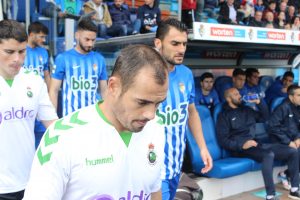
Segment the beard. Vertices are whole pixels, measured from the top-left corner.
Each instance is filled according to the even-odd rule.
[[[162,54],[165,59],[170,66],[178,65],[183,63],[183,60],[184,54],[176,55],[177,56],[182,56],[182,60],[180,61],[176,61],[176,60],[175,58],[170,56],[171,55],[167,55],[163,53],[164,51],[163,47],[162,49]]]
[[[233,104],[238,107],[239,106],[241,105],[241,100],[239,99],[240,100],[236,100],[232,99],[232,104]]]
[[[91,52],[92,51],[92,47],[87,47],[83,46],[83,45],[79,40],[79,46],[81,50],[87,53]]]

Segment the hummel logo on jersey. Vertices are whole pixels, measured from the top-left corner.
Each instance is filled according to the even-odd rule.
[[[235,121],[236,119],[236,117],[232,118],[232,121]]]
[[[85,160],[86,164],[86,166],[93,166],[103,164],[108,164],[113,163],[114,159],[113,160],[113,155],[108,156],[110,157],[98,158],[94,159],[90,159],[86,158]]]
[[[16,108],[12,107],[12,108],[6,111],[2,112],[0,112],[0,126],[2,122],[12,120],[28,119],[32,119],[35,118],[34,111],[35,110],[27,110],[23,107],[19,108],[20,109]]]
[[[289,114],[289,117],[292,118],[293,116],[293,114]]]

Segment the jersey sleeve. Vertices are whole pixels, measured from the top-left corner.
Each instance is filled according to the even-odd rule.
[[[190,82],[191,86],[191,89],[189,99],[189,104],[193,104],[195,101],[195,87],[193,75],[191,71],[190,70],[189,77]]]
[[[98,70],[98,77],[99,77],[98,81],[103,80],[107,80],[108,78],[106,66],[104,57],[102,56],[100,56],[99,60],[100,66]]]
[[[45,71],[49,71],[50,70],[49,63],[49,55],[47,51],[46,49],[44,54],[46,54],[44,56],[46,61],[45,61],[43,70]]]
[[[65,67],[64,56],[62,55],[58,55],[56,59],[55,60],[54,72],[52,74],[52,78],[54,78],[59,80],[63,80],[65,75]]]
[[[56,121],[55,125],[50,126],[47,130],[43,137],[35,155],[28,184],[25,190],[24,200],[47,200],[62,199],[64,193],[65,193],[70,174],[71,168],[70,159],[68,156],[68,150],[67,145],[60,139],[59,131],[55,131],[56,127],[61,128],[63,125]]]
[[[47,90],[47,87],[44,81],[41,82],[42,86],[39,93],[38,100],[38,104],[37,119],[40,120],[53,120],[58,118],[54,107],[50,100]]]

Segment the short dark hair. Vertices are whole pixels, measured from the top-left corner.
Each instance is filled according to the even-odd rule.
[[[158,26],[156,33],[156,38],[163,40],[168,33],[171,27],[173,27],[177,29],[178,31],[182,32],[186,32],[188,35],[188,30],[186,25],[182,22],[174,18],[169,18],[165,20],[163,20],[161,21]]]
[[[77,31],[91,31],[97,33],[98,31],[97,25],[91,20],[88,18],[83,18],[85,19],[80,20],[77,25]]]
[[[47,27],[43,24],[40,22],[37,21],[33,22],[29,25],[28,30],[28,34],[33,33],[42,33],[48,35],[49,32]]]
[[[268,5],[273,4],[275,3],[276,5],[276,1],[272,0],[270,1],[269,1]]]
[[[288,95],[292,95],[290,96],[294,95],[295,91],[295,90],[300,89],[300,86],[296,85],[297,84],[293,84],[289,86],[287,90]]]
[[[214,79],[214,78],[213,74],[209,72],[206,72],[204,73],[200,76],[200,81],[202,82],[205,80],[203,79],[210,78]]]
[[[120,77],[122,86],[122,93],[126,92],[134,81],[136,76],[141,69],[147,67],[151,67],[154,72],[154,77],[157,84],[163,85],[167,80],[168,73],[168,69],[167,64],[163,57],[156,50],[149,46],[145,45],[138,44],[136,45],[130,45],[123,49],[122,49],[120,54],[117,58],[111,76],[116,76]]]
[[[286,79],[288,77],[292,77],[294,80],[294,73],[291,71],[286,71],[284,74],[282,79]]]
[[[0,22],[0,43],[2,43],[2,40],[14,39],[19,42],[23,42],[27,41],[27,36],[25,26],[18,22],[14,20],[3,20],[1,21]]]
[[[232,74],[232,77],[237,77],[235,76],[241,75],[246,76],[246,75],[245,71],[240,68],[236,68],[236,70],[235,68]]]
[[[254,68],[247,68],[245,71],[246,77],[248,78],[252,77],[254,73],[259,73],[258,69]]]

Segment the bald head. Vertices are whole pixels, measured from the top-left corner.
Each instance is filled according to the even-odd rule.
[[[231,94],[235,92],[236,91],[238,90],[235,88],[230,88],[226,90],[225,90],[224,94],[224,98],[226,99],[231,96]]]
[[[230,107],[234,108],[238,107],[241,103],[241,96],[239,92],[236,88],[231,88],[227,89],[224,93],[224,97],[226,100],[226,101]]]

